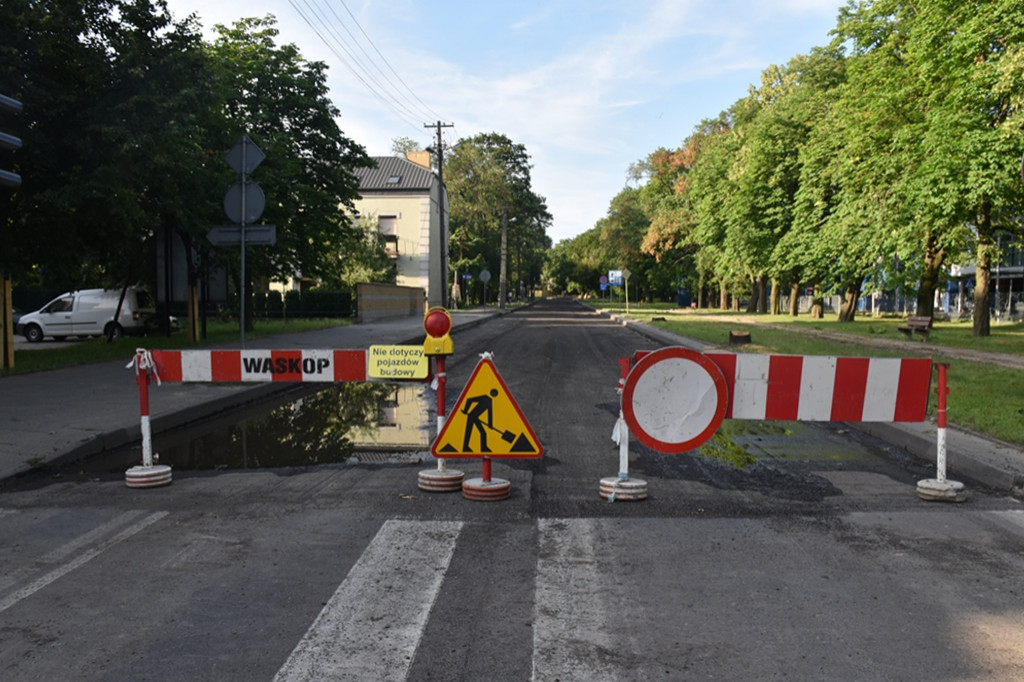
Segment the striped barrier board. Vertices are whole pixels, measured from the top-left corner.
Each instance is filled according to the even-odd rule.
[[[933,361],[925,359],[701,353],[682,347],[667,347],[651,352],[637,352],[631,362],[621,362],[622,422],[642,443],[659,452],[676,453],[690,451],[712,437],[724,419],[868,422],[922,422],[926,417]]]
[[[932,372],[932,359],[807,356],[707,353],[707,357],[722,370],[728,389],[728,401],[725,418],[763,420],[876,422],[920,422],[925,420]]]
[[[151,351],[156,377],[163,382],[367,382],[367,350],[285,350],[255,349],[251,350],[187,350],[181,351],[155,350]]]
[[[724,419],[847,422],[922,422],[926,419],[933,363],[931,359],[701,353],[689,348],[670,346],[654,351],[637,351],[632,358],[620,358],[620,415],[611,437],[619,445],[619,475],[602,479],[600,495],[611,502],[619,496],[613,486],[628,483],[639,492],[623,499],[646,499],[646,481],[629,478],[629,434],[656,452],[678,454],[692,451],[714,436]],[[940,363],[938,392],[937,478],[918,482],[918,495],[927,500],[963,501],[963,484],[945,480],[946,365]]]

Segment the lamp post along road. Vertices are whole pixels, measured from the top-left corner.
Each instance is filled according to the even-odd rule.
[[[503,212],[500,253],[499,293],[499,309],[504,310],[506,306],[507,292],[507,242],[509,218],[507,207]]]

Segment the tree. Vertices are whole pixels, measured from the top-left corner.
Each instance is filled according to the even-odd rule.
[[[285,278],[299,272],[308,277],[337,277],[344,267],[345,253],[365,237],[353,223],[354,201],[358,196],[358,181],[353,170],[373,164],[363,147],[344,136],[337,123],[339,111],[328,99],[325,64],[304,61],[295,45],[276,46],[275,39],[278,33],[273,17],[241,19],[231,27],[216,26],[219,36],[208,50],[218,69],[218,87],[224,102],[224,124],[217,139],[217,148],[226,150],[247,132],[268,156],[254,176],[268,198],[263,220],[277,226],[277,245],[252,250],[248,277]],[[226,165],[223,187],[231,185]],[[221,256],[231,262],[233,257],[229,251]]]
[[[911,47],[921,75],[929,87],[925,92],[926,132],[921,143],[929,152],[920,169],[919,202],[935,221],[944,226],[971,226],[975,244],[976,283],[974,301],[973,332],[975,336],[989,336],[991,265],[995,256],[996,232],[1001,228],[1015,229],[1024,199],[1024,190],[1020,178],[1020,135],[1024,126],[1024,59],[1020,45],[1024,42],[1024,6],[1007,0],[976,4],[942,0],[930,0],[920,6]]]
[[[346,289],[354,289],[359,282],[369,282],[394,284],[398,276],[394,261],[388,254],[384,237],[379,231],[376,223],[364,218],[358,224],[363,238],[349,242],[341,270],[337,276],[324,280],[324,286]]]
[[[422,145],[412,138],[401,136],[392,139],[392,152],[396,157],[405,158],[408,152],[420,150]]]
[[[11,249],[2,266],[52,287],[71,288],[153,281],[153,237],[166,219],[191,215],[208,182],[190,170],[205,149],[196,136],[197,119],[210,105],[202,86],[207,80],[198,31],[190,21],[172,24],[163,2],[100,0],[77,2],[11,0],[0,9],[0,24],[6,29],[0,87],[21,97],[25,104],[23,146],[18,158],[26,181],[5,206]]]
[[[444,178],[449,192],[451,216],[450,229],[451,268],[453,273],[479,271],[484,267],[495,274],[500,270],[502,260],[501,247],[502,222],[507,217],[506,264],[518,254],[519,262],[528,266],[523,272],[532,282],[540,276],[541,253],[551,247],[545,230],[552,220],[544,199],[532,191],[530,172],[531,164],[525,147],[498,133],[487,133],[459,141],[445,160]],[[496,287],[500,284],[495,277],[488,286]]]

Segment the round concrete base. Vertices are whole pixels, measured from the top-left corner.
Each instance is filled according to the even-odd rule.
[[[948,480],[940,481],[936,479],[926,479],[918,482],[917,487],[918,494],[921,499],[929,501],[941,501],[962,502],[966,500],[966,492],[962,483]]]
[[[134,466],[126,471],[126,486],[136,488],[144,488],[157,487],[167,485],[172,482],[172,474],[170,466],[162,465],[147,466]]]
[[[481,478],[472,478],[464,481],[462,485],[463,497],[470,500],[481,501],[495,501],[507,499],[510,495],[510,481],[503,479],[496,478],[489,481],[485,481]]]
[[[424,470],[419,472],[418,483],[419,489],[430,492],[456,492],[462,489],[464,478],[464,472],[456,470],[447,470],[441,471],[434,469],[432,470]]]
[[[634,501],[647,499],[647,481],[639,479],[616,477],[607,477],[600,480],[600,496],[610,501]]]

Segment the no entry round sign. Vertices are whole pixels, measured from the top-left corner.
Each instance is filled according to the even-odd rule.
[[[692,450],[711,438],[720,425],[727,410],[728,390],[725,378],[717,365],[701,353],[683,347],[668,347],[647,354],[631,369],[622,392],[622,410],[627,424],[640,442],[656,451],[675,454]]]

